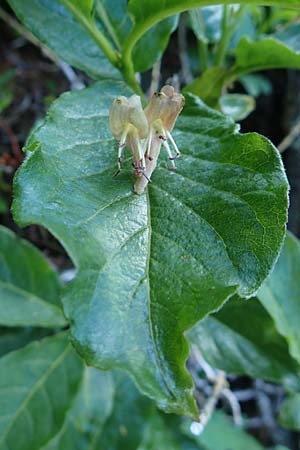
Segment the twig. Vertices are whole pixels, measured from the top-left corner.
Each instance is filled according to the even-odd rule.
[[[4,21],[13,29],[22,36],[28,41],[39,48],[43,54],[45,56],[57,65],[61,70],[69,81],[71,89],[81,89],[85,87],[85,86],[76,74],[74,70],[65,62],[61,60],[48,48],[41,43],[35,36],[3,9],[0,6],[0,18]]]
[[[291,146],[291,145],[300,135],[300,119],[293,128],[292,128],[288,134],[281,142],[278,146],[278,149],[280,153],[282,153]]]
[[[221,392],[221,396],[223,396],[228,402],[230,406],[233,416],[234,423],[238,426],[241,426],[243,423],[241,408],[238,400],[235,394],[230,389],[226,388],[224,388]]]

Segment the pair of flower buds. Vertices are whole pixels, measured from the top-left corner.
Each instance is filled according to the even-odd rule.
[[[118,148],[118,169],[115,175],[119,174],[121,170],[122,156],[122,150],[126,146],[131,150],[133,157],[133,162],[134,172],[138,179],[135,184],[134,191],[137,194],[142,194],[147,185],[156,166],[158,156],[160,152],[161,144],[164,147],[171,162],[171,169],[176,169],[174,160],[178,158],[180,153],[174,140],[171,133],[177,118],[184,106],[184,97],[180,94],[175,92],[172,86],[166,85],[158,92],[154,93],[148,104],[143,111],[140,96],[134,95],[129,98],[122,96],[117,97],[111,106],[109,119],[111,132],[114,137],[119,141]],[[173,157],[168,141],[171,143],[175,151],[175,155]]]

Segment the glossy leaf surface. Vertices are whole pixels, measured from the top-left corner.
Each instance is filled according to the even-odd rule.
[[[300,392],[290,396],[285,399],[282,404],[280,409],[279,420],[280,424],[285,427],[296,431],[300,430]]]
[[[59,302],[61,286],[56,274],[44,257],[36,248],[4,227],[0,227],[0,325],[9,326],[32,326],[51,327],[62,326],[66,324]]]
[[[285,232],[287,185],[279,156],[269,141],[256,134],[240,135],[233,121],[208,108],[196,99],[191,98],[176,126],[174,137],[182,153],[176,173],[166,170],[163,157],[147,193],[140,196],[133,195],[132,168],[128,159],[120,176],[113,179],[116,162],[116,147],[108,128],[108,110],[115,96],[129,93],[121,83],[101,82],[88,89],[65,94],[54,104],[44,124],[28,140],[28,156],[16,179],[15,218],[22,224],[33,222],[42,224],[61,240],[78,268],[78,277],[69,285],[63,300],[66,314],[71,323],[73,340],[78,350],[88,363],[101,368],[120,367],[130,372],[141,390],[155,399],[162,409],[196,416],[191,380],[184,366],[189,347],[181,334],[210,312],[220,307],[225,300],[236,292],[248,297],[256,291],[273,266]]]

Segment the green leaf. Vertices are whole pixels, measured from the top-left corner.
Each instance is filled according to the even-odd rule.
[[[64,423],[58,434],[39,450],[90,450],[95,449],[99,450],[97,443],[102,433],[105,422],[112,412],[115,389],[113,380],[109,372],[102,372],[96,369],[85,367],[83,376],[80,388],[67,415]],[[115,405],[115,407],[121,407],[121,405]]]
[[[300,363],[300,329],[299,325],[300,309],[300,244],[298,240],[289,233],[288,233],[280,256],[273,272],[264,283],[257,295],[262,304],[273,318],[278,330],[288,341],[291,355]]]
[[[45,122],[29,139],[27,157],[15,180],[15,200],[13,208],[16,220],[24,225],[33,222],[43,224],[62,242],[78,269],[77,278],[69,284],[63,300],[66,315],[70,319],[74,344],[89,364],[104,369],[119,367],[131,373],[140,389],[155,400],[164,410],[196,416],[191,379],[184,366],[188,353],[188,346],[182,333],[214,309],[218,309],[227,298],[237,292],[247,297],[256,291],[271,269],[284,237],[287,205],[287,184],[278,153],[269,141],[257,134],[239,135],[234,121],[208,108],[196,99],[190,99],[183,116],[179,120],[173,135],[183,155],[176,173],[166,170],[164,160],[157,168],[147,194],[139,196],[133,194],[132,168],[128,157],[121,176],[113,178],[116,161],[116,148],[108,128],[108,110],[115,96],[129,93],[121,83],[101,82],[88,89],[63,95],[52,107]]]
[[[18,349],[25,346],[30,342],[34,340],[40,339],[46,336],[49,331],[43,328],[32,328],[28,327],[24,328],[4,327],[0,327],[0,357],[10,352]]]
[[[223,13],[223,5],[215,5],[201,8],[195,8],[189,11],[191,21],[191,25],[197,39],[201,40],[207,43],[214,43],[220,40],[221,34],[221,25]]]
[[[236,121],[240,121],[246,118],[250,114],[254,111],[256,105],[253,97],[247,95],[239,94],[225,94],[219,99],[221,111],[225,114],[230,116]]]
[[[206,450],[259,450],[263,450],[263,448],[259,442],[250,435],[245,432],[241,427],[236,426],[228,416],[221,411],[215,411],[211,418],[201,434],[196,437],[194,436],[195,441],[201,445],[203,445]],[[188,432],[187,423],[184,428],[186,433],[192,438],[193,434]]]
[[[235,65],[231,70],[228,76],[229,78],[235,76],[251,72],[272,69],[281,68],[300,69],[300,52],[294,50],[292,46],[289,46],[272,37],[268,37],[260,41],[251,41],[247,38],[242,38],[234,53],[236,58]]]
[[[290,396],[285,399],[280,408],[279,423],[283,426],[289,429],[296,430],[294,431],[300,430],[300,393],[298,393]]]
[[[1,392],[0,401],[0,450],[37,450],[53,436],[61,427],[67,410],[70,406],[82,375],[82,362],[75,353],[68,341],[68,335],[62,334],[31,344],[24,348],[8,354],[0,359],[0,388]]]
[[[119,71],[110,64],[92,38],[78,21],[74,17],[71,12],[66,9],[59,0],[25,0],[8,0],[9,4],[16,14],[19,19],[39,40],[53,51],[57,56],[73,66],[87,72],[92,78],[120,78]],[[84,0],[78,0],[82,7],[87,1]]]
[[[12,232],[4,227],[0,226],[0,257],[1,261],[0,272],[0,325],[9,326],[23,326],[60,327],[66,324],[65,320],[61,311],[59,302],[61,286],[57,275],[40,252],[28,242],[20,238]]]
[[[249,74],[243,76],[239,78],[239,81],[242,85],[248,94],[252,96],[253,97],[258,97],[261,95],[270,95],[272,92],[272,85],[269,79],[263,76],[264,75],[254,74]]]
[[[285,341],[277,332],[271,318],[256,299],[245,301],[236,297],[231,300],[217,313],[207,318],[194,327],[188,334],[190,342],[196,346],[209,364],[230,373],[241,375],[248,375],[254,378],[262,378],[274,382],[283,383],[287,389],[297,389],[299,385],[299,367],[289,356]]]
[[[217,108],[222,92],[223,85],[225,82],[228,70],[220,67],[213,67],[206,70],[201,76],[197,78],[190,84],[185,87],[183,91],[186,94],[191,93],[200,97],[203,102],[212,107]]]

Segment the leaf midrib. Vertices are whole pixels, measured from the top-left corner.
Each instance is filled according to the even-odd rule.
[[[157,363],[162,381],[165,386],[166,392],[170,395],[172,399],[176,399],[176,397],[170,389],[167,381],[165,375],[164,365],[162,360],[160,356],[160,352],[156,345],[156,340],[155,333],[153,325],[152,317],[151,302],[150,274],[151,247],[152,239],[151,211],[151,206],[149,192],[147,188],[146,192],[147,210],[149,237],[148,235],[147,251],[146,270],[145,269],[147,292],[148,307],[149,327],[151,340],[153,344],[155,359]]]

